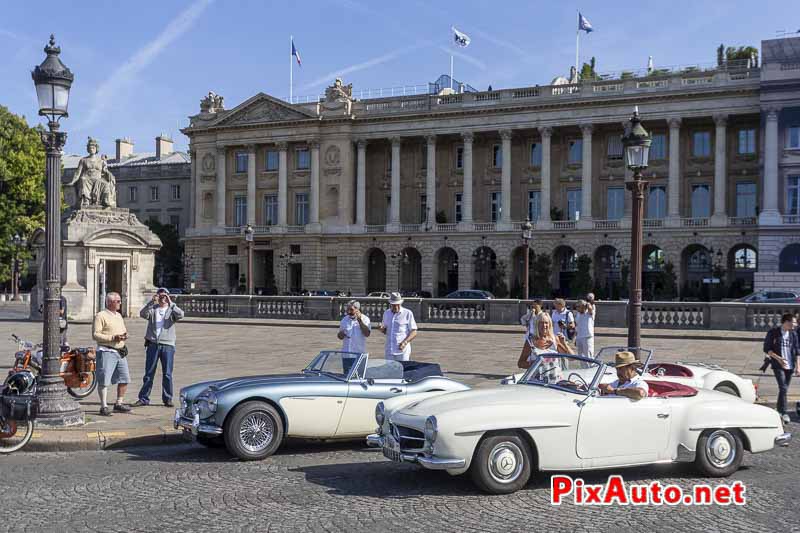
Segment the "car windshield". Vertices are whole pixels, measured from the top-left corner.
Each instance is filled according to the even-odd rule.
[[[636,353],[634,349],[622,346],[609,346],[601,349],[596,353],[595,358],[599,361],[611,367],[615,367],[615,354],[621,351],[629,351]],[[644,364],[639,368],[637,370],[640,374],[644,372],[650,361],[653,353],[652,350],[640,348],[637,359],[641,361]]]
[[[338,379],[346,379],[350,374],[353,367],[359,360],[362,356],[362,354],[352,352],[330,351],[322,351],[318,355],[303,371],[329,375]]]
[[[602,366],[599,361],[573,355],[555,354],[545,354],[538,356],[531,366],[521,379],[520,383],[554,388],[568,392],[585,395],[589,392]]]

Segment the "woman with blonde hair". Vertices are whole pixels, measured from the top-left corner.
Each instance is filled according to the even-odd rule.
[[[529,368],[534,360],[540,355],[554,353],[573,354],[574,352],[567,342],[563,334],[555,335],[553,331],[553,325],[551,317],[545,313],[538,318],[536,326],[536,334],[526,342],[527,350],[523,349],[518,362],[518,368]]]

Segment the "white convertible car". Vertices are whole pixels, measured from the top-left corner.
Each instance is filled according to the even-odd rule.
[[[535,471],[574,471],[681,461],[691,462],[706,476],[721,477],[730,475],[739,468],[745,451],[756,453],[770,450],[776,445],[787,445],[792,435],[784,432],[778,412],[717,391],[698,389],[677,383],[647,379],[650,391],[649,397],[637,401],[614,395],[599,395],[598,385],[609,367],[601,361],[578,356],[554,354],[537,358],[516,386],[501,386],[435,395],[421,394],[387,400],[375,406],[379,432],[367,438],[367,445],[382,448],[384,455],[394,461],[415,463],[429,469],[445,470],[454,476],[468,471],[479,488],[491,493],[510,493],[523,488]]]
[[[647,380],[675,382],[693,387],[719,391],[737,396],[750,403],[756,402],[757,397],[757,390],[752,381],[738,376],[717,365],[706,363],[691,362],[657,363],[652,361],[652,350],[640,349],[640,357],[643,362],[643,374]],[[616,352],[629,349],[624,347],[603,347],[595,357],[609,366],[613,366],[614,356]],[[608,368],[600,383],[608,383],[616,379],[616,374],[612,368]],[[524,373],[520,373],[503,379],[501,384],[512,384],[521,379]]]

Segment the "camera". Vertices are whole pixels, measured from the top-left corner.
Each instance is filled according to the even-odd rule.
[[[558,326],[563,330],[566,329],[566,324],[564,320],[562,319],[561,319],[557,321]]]
[[[762,373],[765,372],[770,365],[770,359],[769,357],[765,357],[762,365],[759,369]]]

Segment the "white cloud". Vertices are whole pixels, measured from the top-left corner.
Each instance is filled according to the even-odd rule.
[[[119,91],[131,83],[135,78],[137,74],[149,66],[158,56],[161,52],[182,35],[189,30],[206,8],[211,4],[214,0],[197,0],[170,21],[159,35],[139,50],[112,73],[96,90],[93,98],[94,104],[87,117],[75,130],[81,130],[93,126],[99,122]]]

